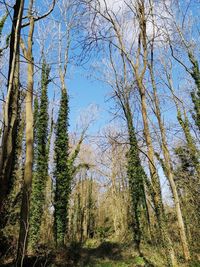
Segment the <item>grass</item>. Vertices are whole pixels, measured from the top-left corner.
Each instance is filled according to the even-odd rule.
[[[133,248],[133,244],[124,244],[115,242],[105,241],[101,243],[99,240],[88,240],[83,247],[80,244],[74,243],[67,247],[54,251],[50,254],[48,258],[44,256],[37,259],[37,265],[36,262],[36,256],[31,258],[26,258],[24,262],[24,267],[29,267],[33,266],[38,267],[44,266],[55,267],[120,267],[167,267],[167,266],[162,248],[155,247],[147,244],[142,244],[142,250],[143,256],[139,256]],[[188,265],[184,264],[183,260],[178,262],[180,267],[200,267],[200,264],[197,258],[197,262],[193,261]],[[10,264],[5,265],[0,265],[6,267],[13,267],[16,265]]]
[[[151,267],[155,266],[150,263],[144,258],[139,256],[133,251],[132,246],[126,246],[122,244],[111,242],[104,242],[100,244],[98,244],[94,242],[94,248],[91,243],[86,243],[85,247],[84,247],[82,252],[81,259],[78,264],[78,266],[83,267]]]
[[[129,267],[138,266],[136,267],[142,266],[140,267],[144,266],[147,266],[142,258],[138,257],[137,259],[129,260],[112,261],[111,260],[107,261],[105,260],[106,261],[100,260],[100,261],[95,263],[93,262],[94,263],[90,263],[86,265],[84,266],[86,267]],[[141,259],[138,259],[139,258]]]
[[[164,252],[162,248],[155,247],[147,244],[142,244],[142,249],[143,257],[139,256],[134,250],[132,244],[122,244],[115,242],[106,242],[100,243],[94,240],[92,242],[88,241],[82,249],[81,256],[80,254],[80,259],[77,266],[82,267],[165,267],[167,266]],[[200,267],[199,261],[191,263],[188,265],[182,261],[179,265],[181,267]]]

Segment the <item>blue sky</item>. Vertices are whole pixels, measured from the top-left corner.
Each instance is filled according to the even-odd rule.
[[[83,112],[89,105],[93,104],[97,106],[99,111],[98,118],[94,124],[90,127],[90,131],[96,132],[107,123],[109,122],[110,118],[108,110],[109,108],[109,103],[106,103],[105,99],[109,91],[108,87],[102,83],[86,78],[81,67],[79,71],[75,71],[72,78],[67,81],[69,91],[70,99],[70,124],[72,128],[73,128],[76,121],[81,112]]]

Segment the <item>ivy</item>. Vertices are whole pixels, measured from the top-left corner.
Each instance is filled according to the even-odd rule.
[[[55,203],[54,224],[54,228],[55,238],[57,246],[64,246],[64,241],[67,225],[67,215],[68,202],[70,191],[70,187],[71,179],[68,164],[68,115],[69,111],[68,104],[68,97],[67,93],[66,88],[62,88],[62,91],[60,105],[56,127],[55,152],[55,171],[54,173],[56,186],[55,191]]]
[[[47,91],[49,80],[48,80],[50,69],[46,63],[43,59],[42,69],[41,82],[41,93],[40,106],[36,97],[34,105],[35,109],[34,120],[35,129],[34,134],[36,147],[35,148],[36,152],[35,153],[35,171],[33,176],[33,180],[31,202],[31,214],[30,221],[29,244],[31,249],[35,249],[36,245],[38,242],[42,216],[43,212],[43,207],[45,199],[45,189],[48,173],[48,158],[47,147],[48,125],[48,98]]]
[[[127,154],[128,165],[127,168],[127,172],[129,183],[130,193],[132,202],[133,220],[133,225],[134,239],[135,247],[139,252],[140,250],[140,245],[142,232],[141,231],[141,210],[142,206],[145,206],[145,196],[144,187],[145,175],[146,175],[140,161],[138,145],[135,133],[135,130],[133,125],[131,113],[128,105],[126,114],[128,127],[129,139],[130,147],[129,145],[129,150]]]
[[[194,112],[193,117],[198,128],[200,131],[200,73],[198,61],[197,61],[192,53],[190,53],[188,54],[191,64],[192,62],[192,68],[191,75],[195,82],[196,88],[196,93],[195,91],[191,92],[191,97],[194,105],[194,109],[195,113]]]

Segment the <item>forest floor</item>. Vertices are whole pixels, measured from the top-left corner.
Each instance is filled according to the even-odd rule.
[[[129,267],[140,266],[153,267],[154,265],[144,257],[141,257],[134,253],[130,246],[124,245],[124,244],[108,242],[102,242],[99,246],[90,248],[88,247],[83,247],[81,251],[81,256],[79,261],[76,266],[85,267]]]
[[[152,246],[146,245],[142,245],[142,250],[143,256],[139,256],[133,249],[132,245],[106,241],[96,243],[91,241],[80,247],[79,245],[75,244],[65,249],[54,252],[45,257],[42,254],[37,256],[25,258],[24,261],[23,267],[48,267],[46,266],[53,267],[167,267],[166,261],[162,251],[157,248],[152,248]],[[194,262],[186,266],[180,259],[179,266],[182,267],[200,267],[200,262]],[[11,262],[3,265],[0,264],[0,267],[12,267],[17,266]]]
[[[168,267],[163,249],[157,247],[152,245],[142,244],[141,248],[142,256],[137,253],[133,248],[133,243],[121,243],[106,241],[96,243],[90,240],[84,246],[77,251],[78,252],[77,263],[75,259],[73,266],[84,267]],[[200,267],[200,261],[194,261],[189,264],[185,264],[181,255],[177,255],[180,267]],[[176,252],[180,251],[177,246],[177,250]]]

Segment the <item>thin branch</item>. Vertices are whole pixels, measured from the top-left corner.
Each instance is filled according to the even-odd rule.
[[[40,16],[36,17],[34,17],[34,20],[35,22],[48,16],[53,10],[55,6],[56,2],[56,0],[53,0],[52,4],[49,10],[44,14]],[[30,25],[30,21],[27,22],[23,24],[22,24],[21,28],[23,28],[29,25]]]

